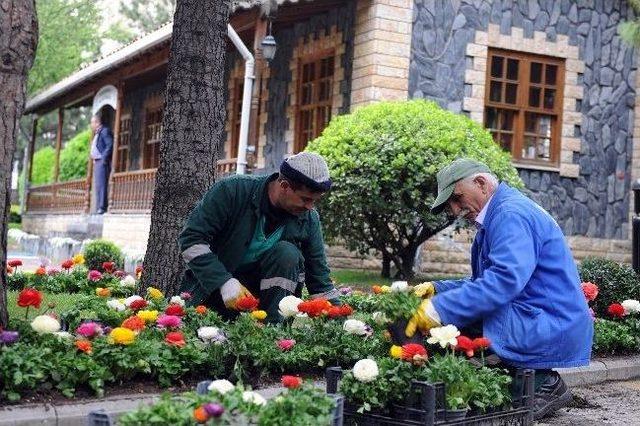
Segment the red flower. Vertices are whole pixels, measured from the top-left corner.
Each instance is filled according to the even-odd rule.
[[[87,354],[91,354],[92,352],[92,345],[90,341],[86,340],[76,340],[75,343],[76,348],[82,352],[86,353]]]
[[[130,303],[129,308],[135,311],[142,309],[148,306],[148,304],[146,300],[142,299],[137,299]]]
[[[66,270],[67,270],[71,269],[74,265],[74,263],[72,259],[69,259],[62,262],[61,267]]]
[[[313,299],[302,302],[298,305],[298,310],[303,313],[306,313],[310,317],[317,317],[323,314],[327,314],[332,306],[328,300],[321,298],[316,298],[318,299]]]
[[[198,305],[195,309],[196,313],[203,315],[207,313],[207,307],[203,305]]]
[[[35,275],[42,276],[46,275],[46,271],[44,267],[41,266],[37,268],[35,272]]]
[[[115,263],[113,262],[103,262],[102,265],[103,270],[107,273],[111,273],[113,272],[115,267]]]
[[[346,304],[344,305],[342,305],[340,309],[341,309],[342,316],[348,316],[352,314],[353,314],[354,310],[352,307]]]
[[[131,316],[123,321],[121,325],[121,327],[129,329],[133,331],[140,331],[144,329],[145,327],[145,321],[141,318],[137,316]]]
[[[186,344],[183,333],[178,331],[175,331],[167,333],[164,341],[170,345],[180,347],[184,347]]]
[[[177,304],[171,304],[165,309],[165,314],[169,315],[182,316],[185,314],[183,307]]]
[[[465,353],[467,357],[473,357],[474,353],[475,346],[473,341],[469,338],[461,335],[457,337],[457,345],[454,349]]]
[[[254,310],[258,307],[259,303],[258,299],[251,295],[247,295],[240,298],[236,301],[236,309],[242,311],[247,311],[249,312]]]
[[[583,292],[585,297],[589,302],[595,300],[598,294],[599,290],[597,285],[593,283],[589,282],[585,282],[581,284]]]
[[[277,341],[277,345],[281,351],[287,351],[289,350],[295,346],[296,342],[294,339],[282,339]]]
[[[124,278],[126,275],[125,271],[121,270],[115,270],[117,271],[113,272],[114,277],[120,278]]]
[[[283,375],[281,379],[281,382],[283,386],[289,389],[293,389],[297,388],[301,386],[303,381],[300,377],[289,375]]]
[[[625,310],[623,306],[621,304],[617,303],[613,303],[608,307],[607,311],[612,317],[621,318],[625,315]]]
[[[135,274],[137,275],[142,273],[143,269],[142,265],[137,265],[139,266],[136,266],[135,270]]]
[[[402,359],[413,363],[418,365],[422,365],[427,360],[428,354],[426,350],[423,345],[414,343],[409,343],[402,346]]]
[[[14,270],[11,266],[7,266],[6,270],[7,274],[12,274]]]
[[[22,266],[23,264],[23,262],[19,259],[10,259],[7,264],[10,266],[16,268],[14,267]]]
[[[25,288],[19,293],[17,301],[18,306],[22,307],[26,307],[33,306],[37,309],[39,309],[42,301],[42,294],[38,290],[31,288]]]
[[[485,337],[481,337],[473,339],[473,342],[474,350],[484,350],[488,349],[491,345],[491,343],[489,339]]]
[[[345,317],[351,315],[353,312],[353,308],[352,308],[348,305],[342,305],[340,306],[331,306],[327,311],[327,316],[331,318]]]

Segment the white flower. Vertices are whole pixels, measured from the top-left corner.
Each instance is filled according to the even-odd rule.
[[[61,340],[68,340],[73,338],[73,337],[69,332],[63,331],[58,331],[51,333]]]
[[[629,300],[625,300],[621,303],[625,310],[625,313],[636,313],[640,312],[640,301],[632,299],[627,299]]]
[[[208,387],[209,392],[210,391],[214,391],[214,390],[221,394],[225,394],[230,391],[234,389],[235,387],[231,382],[225,379],[219,379],[221,380],[216,380],[212,381]]]
[[[259,394],[255,392],[251,391],[244,391],[242,395],[243,401],[251,403],[262,406],[267,404],[265,403],[267,403],[266,399]]]
[[[431,344],[440,344],[441,347],[444,348],[448,345],[455,347],[457,344],[457,340],[456,338],[460,335],[460,331],[453,325],[447,325],[442,327],[437,327],[430,329],[430,333],[432,337],[427,338],[427,342]]]
[[[365,323],[359,320],[351,319],[347,319],[343,325],[343,329],[346,333],[356,335],[363,335],[367,334],[367,327]]]
[[[357,362],[353,367],[352,371],[353,375],[358,381],[363,382],[371,382],[378,376],[379,372],[377,364],[374,360],[370,359],[362,359]]]
[[[295,316],[299,313],[298,306],[302,301],[301,299],[291,295],[290,296],[286,296],[280,300],[279,305],[278,304],[280,314],[284,317],[287,318]]]
[[[140,296],[138,295],[134,295],[129,297],[124,300],[124,304],[127,308],[128,307],[135,301],[138,300],[142,300],[144,299]]]
[[[174,296],[170,298],[169,304],[177,304],[184,307],[185,305],[185,301],[179,296]]]
[[[124,311],[126,308],[125,304],[116,299],[112,299],[108,301],[107,302],[107,306],[117,311]]]
[[[394,292],[406,292],[409,290],[408,283],[407,281],[394,281],[391,285],[391,291]]]
[[[59,331],[61,326],[58,320],[48,315],[39,315],[34,318],[31,323],[32,329],[41,334],[48,333],[53,333]]]
[[[227,340],[225,334],[217,327],[209,326],[200,327],[197,331],[197,334],[199,338],[208,343],[214,342],[212,343],[220,344]]]
[[[377,311],[372,314],[373,321],[377,324],[380,325],[384,325],[390,322],[388,318],[384,312]]]
[[[120,285],[123,287],[134,288],[136,284],[136,280],[130,275],[127,275],[125,278],[120,281]]]

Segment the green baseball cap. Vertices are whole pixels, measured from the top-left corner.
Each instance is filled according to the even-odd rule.
[[[492,173],[486,165],[475,160],[465,158],[457,159],[447,166],[440,170],[437,174],[438,193],[435,201],[431,208],[432,213],[438,214],[444,210],[447,202],[453,193],[455,186],[457,182],[476,173]]]

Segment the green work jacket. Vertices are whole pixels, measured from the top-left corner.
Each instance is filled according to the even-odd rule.
[[[181,252],[187,267],[180,290],[191,292],[190,306],[203,303],[212,292],[218,289],[233,276],[251,242],[257,222],[261,213],[260,209],[262,198],[265,194],[265,186],[272,176],[236,175],[216,182],[190,214],[178,239]],[[293,216],[284,222],[284,228],[280,240],[290,242],[299,248],[304,258],[306,287],[312,296],[330,292],[335,293],[334,286],[330,280],[319,217],[317,210],[311,210],[297,217]]]

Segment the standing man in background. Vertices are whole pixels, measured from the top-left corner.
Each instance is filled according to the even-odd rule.
[[[94,135],[91,145],[90,151],[90,155],[93,161],[93,180],[96,197],[96,214],[103,214],[107,211],[108,203],[108,184],[111,167],[111,163],[113,148],[113,133],[101,120],[100,116],[96,114],[91,117],[90,125]]]

